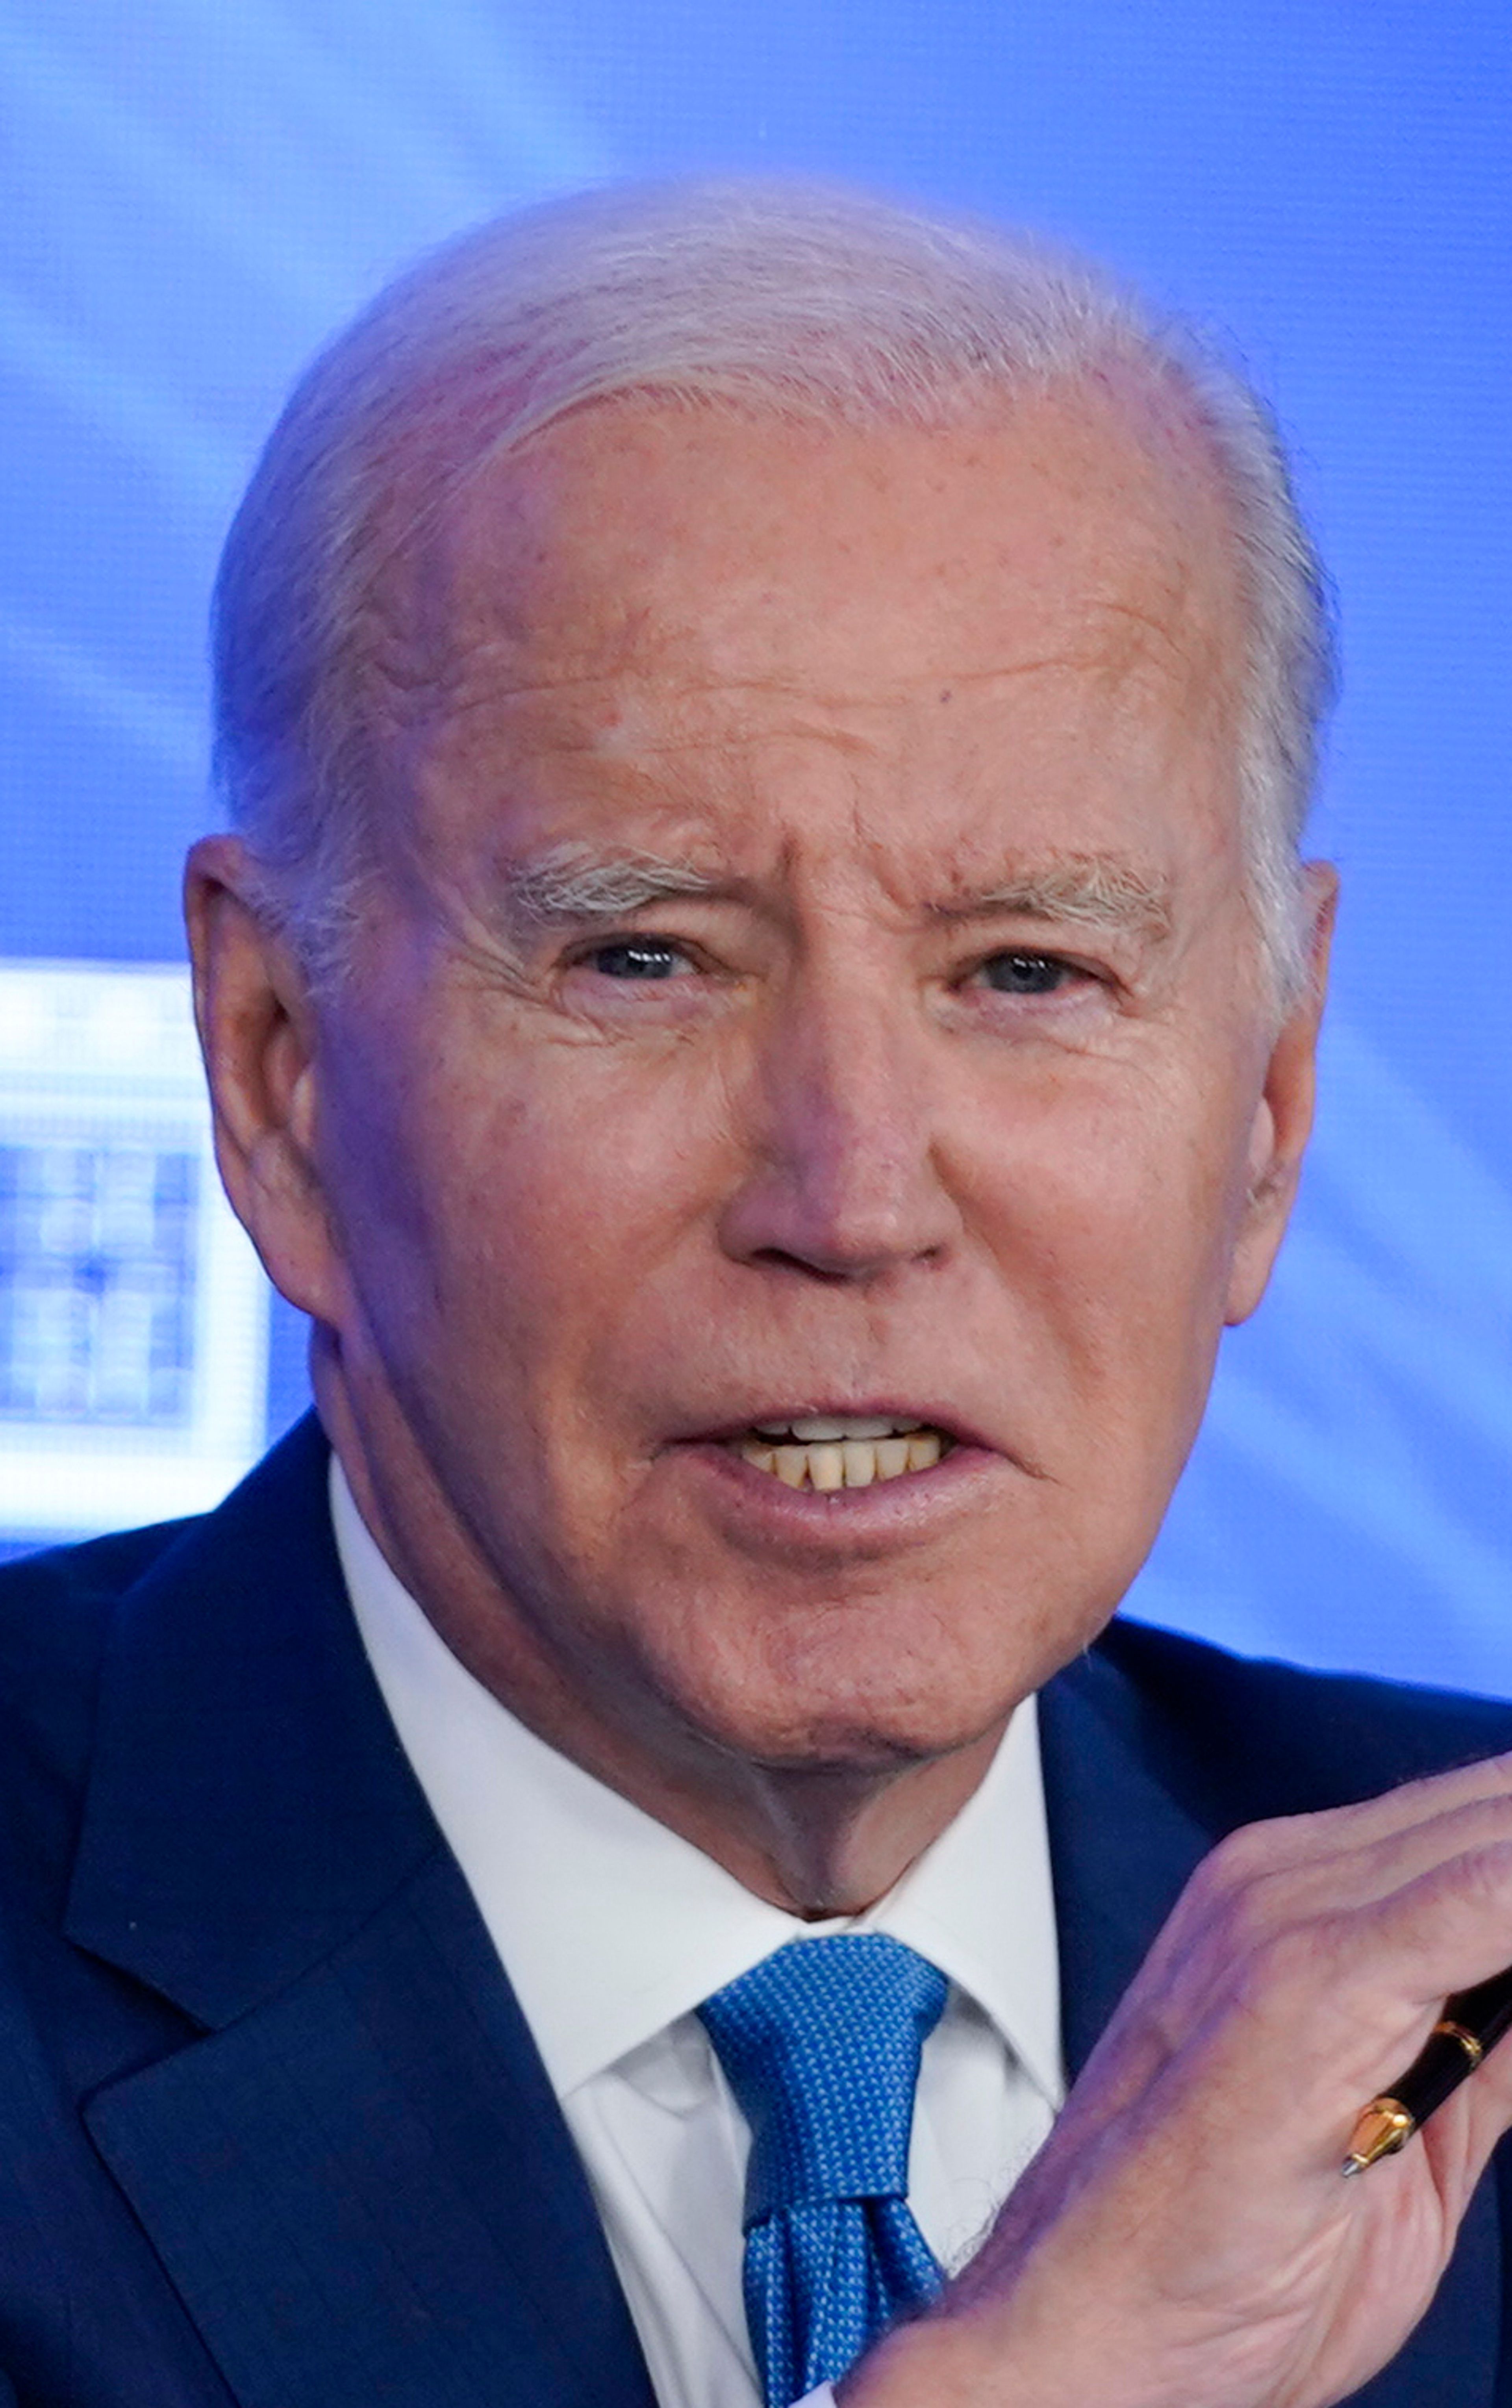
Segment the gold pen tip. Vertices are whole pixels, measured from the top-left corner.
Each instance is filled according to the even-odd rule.
[[[1340,2170],[1347,2178],[1363,2172],[1380,2159],[1401,2149],[1415,2129],[1415,2118],[1399,2101],[1389,2098],[1377,2098],[1360,2114],[1350,2137],[1348,2150]]]

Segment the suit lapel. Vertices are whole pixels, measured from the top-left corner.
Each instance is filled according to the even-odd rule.
[[[1040,1695],[1040,1739],[1061,1959],[1063,2042],[1068,2077],[1075,2081],[1185,1884],[1220,1832],[1188,1808],[1149,1765],[1148,1715],[1136,1685],[1096,1650],[1068,1666]]]
[[[648,2381],[575,2151],[471,1899],[399,1751],[347,1609],[324,1507],[324,1445],[307,1426],[213,1517],[178,1541],[128,1601],[102,1695],[98,1747],[69,1904],[69,1938],[175,2002],[200,2028],[182,2049],[103,2084],[85,2109],[89,2128],[243,2408],[650,2408]]]

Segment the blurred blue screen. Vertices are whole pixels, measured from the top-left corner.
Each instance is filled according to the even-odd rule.
[[[182,961],[176,891],[182,847],[207,823],[203,612],[217,548],[240,485],[292,374],[331,327],[414,251],[508,203],[616,174],[742,165],[828,172],[1035,224],[1091,247],[1162,297],[1225,328],[1280,412],[1341,597],[1347,681],[1318,818],[1318,847],[1341,864],[1345,896],[1317,1149],[1285,1262],[1260,1318],[1228,1340],[1210,1415],[1135,1609],[1250,1649],[1512,1690],[1512,1047],[1506,392],[1512,388],[1512,20],[1503,0],[1170,0],[1158,11],[1127,0],[11,0],[0,26],[0,1533],[13,1541],[207,1498],[304,1399],[300,1332],[258,1292],[218,1215],[176,1038],[154,1072],[108,1033],[163,1010],[162,967]]]

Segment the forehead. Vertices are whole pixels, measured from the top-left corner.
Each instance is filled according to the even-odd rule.
[[[1141,602],[1174,627],[1224,609],[1233,547],[1217,482],[1198,444],[1135,394],[1075,385],[1033,395],[957,424],[857,428],[754,415],[720,404],[668,405],[630,399],[590,406],[467,480],[427,566],[435,601],[446,601],[459,667],[491,637],[581,656],[585,673],[615,669],[661,637],[669,648],[663,668],[718,668],[730,621],[738,615],[741,658],[757,635],[792,669],[821,668],[828,635],[841,640],[897,581],[907,585],[914,606],[905,641],[949,637],[1014,606],[1056,617]],[[820,618],[800,606],[822,600],[840,609]],[[711,589],[725,606],[708,616]]]
[[[1194,439],[1093,387],[1028,396],[1006,410],[943,427],[836,428],[754,416],[721,406],[596,404],[474,474],[386,622],[382,683],[430,804],[506,764],[543,803],[584,771],[644,804],[706,777],[711,762],[749,787],[756,761],[806,759],[810,777],[845,784],[857,766],[888,760],[900,776],[929,778],[943,745],[957,777],[964,761],[1010,754],[1025,787],[1055,781],[1074,748],[1090,768],[1104,745],[1230,740],[1244,631],[1225,506]]]

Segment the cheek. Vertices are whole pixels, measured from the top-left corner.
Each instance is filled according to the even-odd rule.
[[[1211,1077],[1199,1082],[1186,1068],[1146,1077],[1082,1062],[1051,1093],[1017,1098],[1013,1114],[1000,1116],[998,1140],[979,1157],[976,1187],[1000,1278],[1008,1294],[1033,1297],[1051,1364],[1085,1402],[1093,1392],[1143,1426],[1163,1404],[1185,1426],[1200,1409],[1221,1322],[1234,1249],[1244,1213],[1246,1134],[1229,1087]]]
[[[693,1100],[662,1081],[644,1092],[598,1050],[560,1044],[534,1053],[494,1036],[488,1042],[366,1050],[333,1102],[328,1146],[342,1247],[361,1291],[365,1317],[383,1345],[494,1410],[513,1394],[586,1381],[591,1358],[612,1358],[622,1333],[637,1320],[637,1299],[703,1211],[710,1146],[693,1136],[700,1118]]]

